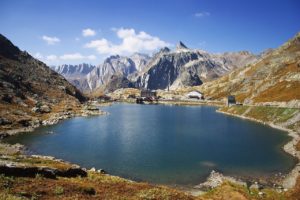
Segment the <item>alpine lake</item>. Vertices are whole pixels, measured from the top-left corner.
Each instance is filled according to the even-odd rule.
[[[150,105],[116,103],[109,106],[99,108],[109,113],[108,115],[88,117],[77,117],[63,121],[56,125],[39,127],[34,132],[18,135],[5,140],[9,143],[21,143],[28,147],[33,154],[50,155],[74,163],[86,168],[104,169],[110,174],[139,181],[170,185],[182,185],[186,186],[198,184],[204,181],[213,169],[226,175],[232,175],[246,177],[272,176],[277,173],[286,173],[295,166],[295,158],[283,151],[282,146],[291,139],[285,132],[254,122],[222,114],[216,112],[217,107],[209,106],[184,106]]]

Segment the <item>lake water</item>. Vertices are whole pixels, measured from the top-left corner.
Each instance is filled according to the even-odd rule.
[[[114,104],[110,106],[101,108],[110,113],[109,115],[84,118],[80,117],[67,120],[52,126],[38,128],[35,132],[9,138],[7,142],[13,143],[17,142],[28,146],[34,153],[54,156],[80,165],[87,168],[93,167],[106,170],[110,174],[117,175],[135,180],[141,180],[154,183],[188,185],[198,184],[204,180],[213,169],[228,175],[253,176],[268,175],[280,172],[286,172],[292,168],[295,163],[294,159],[280,148],[290,139],[284,132],[253,122],[215,112],[216,108],[208,106],[176,106],[154,105],[124,104]],[[47,134],[50,130],[53,134]]]

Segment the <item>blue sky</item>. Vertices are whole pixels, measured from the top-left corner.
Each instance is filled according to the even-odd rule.
[[[98,64],[106,57],[113,54],[129,55],[136,51],[151,53],[164,46],[174,47],[178,41],[183,41],[188,47],[206,50],[210,52],[218,52],[247,50],[258,53],[267,48],[276,48],[300,31],[300,0],[229,0],[225,1],[217,0],[117,0],[68,0],[0,0],[0,33],[6,36],[15,44],[50,65],[66,63],[71,64],[84,62]]]

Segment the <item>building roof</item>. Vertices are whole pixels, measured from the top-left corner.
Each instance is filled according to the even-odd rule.
[[[189,96],[201,96],[204,94],[200,92],[195,90],[196,91],[192,91],[187,94]]]

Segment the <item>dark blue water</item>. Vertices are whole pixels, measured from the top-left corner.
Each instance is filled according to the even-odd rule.
[[[101,108],[110,113],[109,115],[84,118],[80,117],[67,120],[53,126],[39,128],[33,133],[16,136],[7,140],[12,143],[18,142],[26,145],[33,151],[39,154],[50,155],[76,163],[88,168],[93,167],[104,169],[112,174],[128,178],[156,183],[190,185],[199,183],[205,179],[212,169],[217,170],[229,175],[233,174],[238,175],[256,176],[288,171],[293,167],[294,161],[292,157],[281,150],[282,145],[290,139],[286,133],[257,123],[228,116],[215,112],[216,108],[207,106],[175,106],[153,105],[121,104],[115,104],[111,106]],[[46,134],[51,130],[55,134]]]

